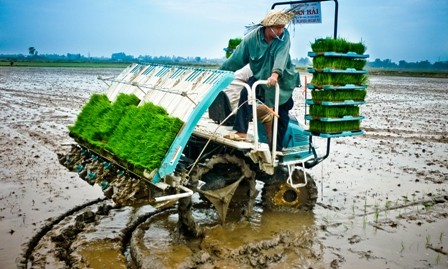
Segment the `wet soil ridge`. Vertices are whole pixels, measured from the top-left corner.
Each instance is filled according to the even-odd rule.
[[[106,198],[99,198],[99,199],[92,201],[86,203],[75,207],[71,210],[67,211],[58,217],[53,220],[49,220],[49,222],[42,227],[40,231],[35,234],[23,247],[24,251],[20,258],[18,260],[18,268],[27,268],[28,262],[33,260],[32,253],[34,249],[38,244],[41,239],[59,223],[64,219],[69,216],[75,214],[81,210],[89,206],[102,202]]]
[[[163,209],[155,210],[151,209],[134,215],[132,207],[118,207],[114,204],[104,199],[99,199],[94,201],[78,206],[68,211],[56,219],[50,222],[27,243],[21,259],[18,263],[18,268],[46,268],[50,265],[60,268],[99,268],[96,263],[98,252],[98,245],[106,249],[115,249],[112,255],[106,253],[102,259],[110,259],[111,263],[105,262],[101,262],[99,266],[101,267],[116,263],[117,256],[120,256],[121,264],[120,268],[128,268],[132,265],[127,264],[125,251],[129,249],[129,242],[132,234],[137,227],[148,219],[159,214],[168,209]],[[112,226],[113,219],[122,219],[119,222]],[[102,229],[108,230],[105,233]]]

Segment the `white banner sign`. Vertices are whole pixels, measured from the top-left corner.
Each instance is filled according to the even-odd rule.
[[[299,7],[296,12],[297,14],[294,18],[293,23],[296,24],[317,23],[322,23],[321,10],[321,2],[314,2],[312,3],[304,3],[294,4],[291,6],[298,7]]]

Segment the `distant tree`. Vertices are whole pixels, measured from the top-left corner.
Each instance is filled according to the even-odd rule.
[[[381,59],[377,58],[373,61],[375,62],[371,62],[371,67],[375,68],[379,68],[383,67],[382,64],[382,63]]]
[[[423,61],[417,62],[417,68],[420,69],[430,69],[432,65],[428,60]]]
[[[303,58],[303,57],[299,59],[297,63],[297,65],[302,66],[307,66],[311,65],[311,60],[307,57]]]
[[[195,62],[199,63],[201,61],[201,57],[195,57]]]
[[[35,47],[29,47],[28,50],[30,55],[35,56],[39,53],[38,52]]]
[[[435,62],[433,66],[435,68],[433,69],[444,70],[448,70],[448,61],[437,61],[439,62]]]
[[[398,66],[398,67],[402,69],[407,68],[408,68],[408,63],[404,60],[400,60]]]
[[[373,62],[370,62],[369,65],[370,67],[375,68],[396,68],[398,67],[396,63],[393,62],[389,59],[382,60],[378,58]]]

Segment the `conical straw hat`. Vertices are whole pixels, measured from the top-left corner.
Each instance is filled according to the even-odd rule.
[[[266,26],[264,27],[278,25],[284,25],[282,26],[289,24],[293,17],[294,17],[294,13],[290,12],[286,12],[279,10],[270,10],[261,23],[261,25]]]

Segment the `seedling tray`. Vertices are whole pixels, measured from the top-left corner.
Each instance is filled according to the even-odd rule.
[[[344,132],[349,131],[353,132],[354,131],[359,131],[360,129],[360,120],[356,120],[334,121],[328,121],[314,120],[310,120],[309,123],[309,131],[313,133],[322,133],[335,134]]]
[[[363,130],[358,130],[360,131],[346,131],[339,133],[332,133],[334,134],[326,133],[314,133],[309,131],[305,131],[308,135],[317,136],[325,138],[330,138],[347,137],[361,135],[365,133]]]
[[[362,120],[366,117],[363,116],[359,116],[355,117],[353,116],[349,116],[349,115],[338,118],[323,117],[319,117],[311,115],[306,115],[305,118],[307,120],[317,120],[323,122],[340,122],[347,121]]]

